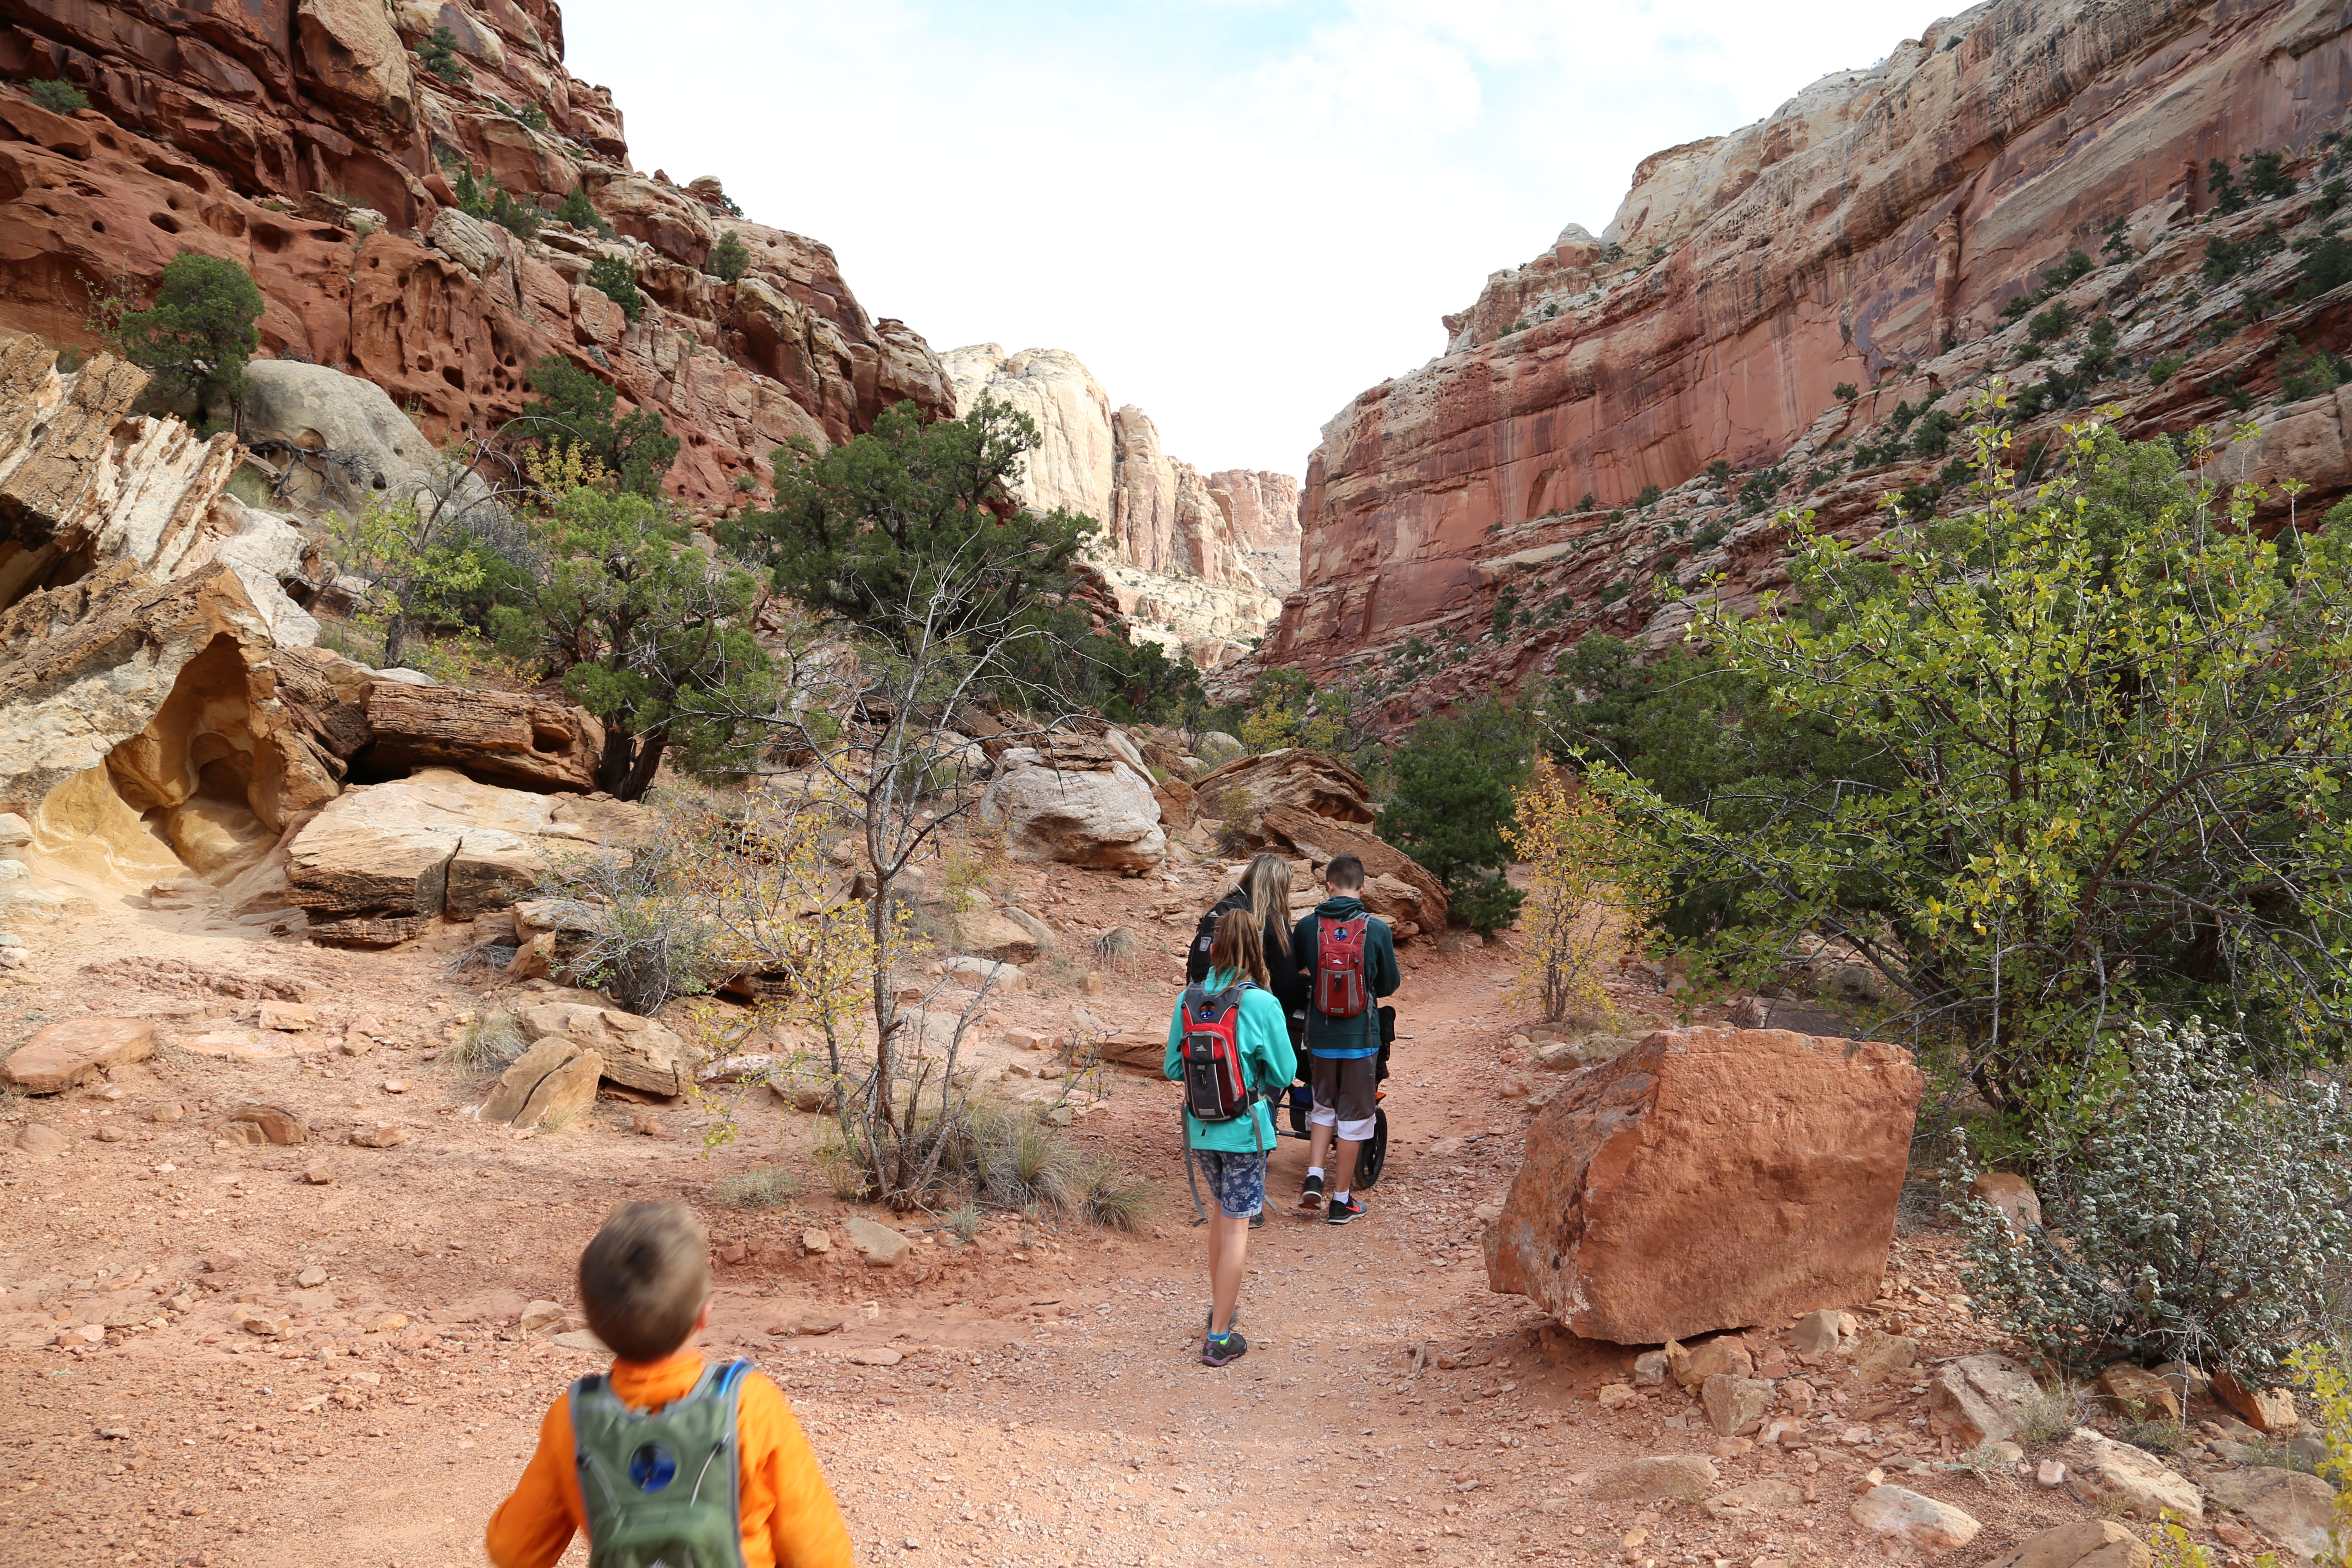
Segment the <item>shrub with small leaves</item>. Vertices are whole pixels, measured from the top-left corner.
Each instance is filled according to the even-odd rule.
[[[1663,488],[1654,482],[1645,486],[1637,496],[1634,504],[1635,509],[1646,509],[1660,500],[1664,495]]]
[[[2129,262],[2137,257],[2128,238],[2128,218],[2117,217],[2105,226],[2101,254],[2115,262]]]
[[[722,237],[710,252],[704,270],[730,283],[740,281],[748,268],[751,258],[748,249],[738,236],[730,232]]]
[[[470,80],[471,69],[457,52],[457,38],[447,26],[436,26],[416,52],[419,62],[426,71],[445,81],[456,84]]]
[[[1977,1198],[1951,1209],[1966,1233],[1964,1286],[1992,1321],[2066,1368],[2089,1369],[2124,1353],[2148,1362],[2173,1360],[2271,1382],[2294,1348],[2325,1331],[2334,1306],[2332,1269],[2352,1251],[2352,1137],[2340,1086],[2289,1075],[2266,1079],[2240,1065],[2247,1042],[2190,1021],[2137,1028],[2111,1096],[2098,1112],[2073,1124],[2090,1129],[2078,1145],[2062,1146],[2054,1131],[2042,1135],[2041,1198],[2051,1226],[2015,1234],[1999,1210]],[[1974,1176],[1963,1140],[1961,1180]]]
[[[70,82],[62,79],[46,79],[32,81],[26,85],[27,95],[40,107],[58,114],[69,114],[89,108],[89,101],[87,96]]]
[[[2095,269],[2095,263],[2089,255],[2079,249],[2070,249],[2061,263],[2042,272],[2044,289],[2052,293],[2063,289]]]
[[[1722,489],[1728,486],[1733,473],[1732,466],[1727,460],[1719,458],[1708,464],[1704,471],[1706,476],[1716,488]]]
[[[2264,199],[2281,199],[2296,194],[2296,180],[2284,170],[2284,154],[2277,150],[2254,154],[2247,169],[2248,184],[2253,194]]]
[[[2208,161],[2208,191],[2214,203],[2214,210],[2224,215],[2243,211],[2247,204],[2247,195],[2235,187],[2233,174],[2228,163],[2219,157]]]
[[[1853,402],[1860,397],[1860,390],[1856,384],[1850,382],[1841,382],[1833,385],[1832,392],[1834,397],[1841,402]]]
[[[599,255],[592,264],[588,275],[588,283],[602,292],[621,309],[626,320],[634,323],[642,314],[645,301],[636,286],[635,270],[625,259],[613,255]]]

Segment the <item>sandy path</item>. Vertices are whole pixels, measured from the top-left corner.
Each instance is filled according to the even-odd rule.
[[[1509,1025],[1503,955],[1408,950],[1390,1168],[1363,1222],[1337,1230],[1294,1209],[1305,1148],[1286,1141],[1274,1160],[1275,1217],[1255,1242],[1244,1310],[1250,1355],[1223,1371],[1196,1362],[1205,1289],[1176,1140],[1173,1086],[1115,1073],[1110,1109],[1081,1119],[1072,1135],[1147,1173],[1159,1193],[1150,1229],[1133,1238],[999,1218],[968,1247],[929,1233],[899,1269],[868,1269],[839,1245],[845,1206],[815,1191],[782,1210],[742,1211],[711,1198],[725,1174],[805,1153],[814,1119],[760,1111],[743,1140],[706,1157],[683,1110],[656,1113],[668,1136],[633,1134],[633,1107],[611,1103],[560,1136],[516,1139],[454,1114],[480,1092],[423,1057],[478,998],[434,952],[342,955],[254,941],[187,918],[106,913],[47,933],[10,1044],[46,1016],[165,1005],[168,1038],[236,1033],[253,1006],[153,967],[174,957],[211,974],[307,977],[329,1022],[376,1016],[396,1038],[374,1054],[213,1060],[173,1046],[99,1090],[6,1106],[0,1143],[40,1120],[72,1140],[54,1159],[0,1153],[0,1421],[14,1465],[0,1493],[0,1563],[452,1565],[479,1563],[481,1524],[520,1469],[549,1399],[599,1361],[511,1326],[530,1299],[565,1300],[576,1251],[615,1201],[681,1194],[703,1207],[721,1261],[713,1352],[752,1355],[782,1383],[809,1428],[868,1562],[1090,1563],[1602,1560],[1717,1565],[1884,1560],[1845,1518],[1855,1474],[1873,1461],[1827,1441],[1794,1458],[1752,1453],[1719,1461],[1726,1484],[1780,1473],[1811,1493],[1806,1503],[1742,1519],[1580,1500],[1587,1478],[1647,1452],[1710,1452],[1717,1441],[1685,1395],[1658,1393],[1604,1415],[1591,1391],[1623,1373],[1633,1352],[1539,1335],[1534,1309],[1486,1292],[1472,1210],[1507,1185],[1528,1115],[1497,1093]],[[224,1116],[248,1097],[292,1107],[324,1131],[389,1118],[412,1131],[399,1148],[251,1148],[221,1141]],[[1988,1521],[1969,1563],[2080,1508],[2032,1487],[1947,1478],[1919,1484]],[[1165,1019],[1160,995],[1082,997],[1067,966],[1028,1007],[1081,1003],[1118,1025]],[[1885,1302],[1882,1316],[1948,1355],[1980,1341],[1962,1320]],[[1202,892],[1086,879],[1104,922]],[[1895,1454],[1919,1406],[1879,1410],[1872,1457]],[[259,1340],[229,1321],[240,1307],[289,1314],[285,1338]],[[814,1310],[845,1319],[824,1337],[770,1333]],[[1928,1242],[1908,1253],[1920,1289],[1938,1279]],[[835,1250],[803,1257],[802,1229],[830,1225]],[[302,1177],[323,1158],[331,1184]]]

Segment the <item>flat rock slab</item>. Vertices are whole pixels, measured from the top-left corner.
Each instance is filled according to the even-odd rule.
[[[667,1097],[687,1094],[692,1088],[702,1056],[683,1037],[661,1024],[615,1009],[572,1002],[551,1002],[528,1007],[517,1018],[534,1043],[558,1038],[600,1055],[604,1078],[633,1089]]]
[[[1874,1299],[1885,1273],[1924,1079],[1907,1053],[1892,1045],[1801,1036],[1785,1031],[1707,1027],[1654,1032],[1619,1058],[1574,1076],[1528,1130],[1525,1159],[1485,1243],[1490,1289],[1529,1297],[1576,1334],[1626,1344],[1655,1344]]]
[[[114,1066],[147,1058],[153,1053],[153,1022],[148,1019],[86,1018],[61,1021],[43,1027],[0,1065],[0,1078],[25,1093],[54,1094],[99,1076]]]
[[[231,1135],[248,1142],[294,1146],[307,1142],[309,1135],[307,1125],[299,1115],[282,1108],[259,1102],[247,1102],[229,1120]]]

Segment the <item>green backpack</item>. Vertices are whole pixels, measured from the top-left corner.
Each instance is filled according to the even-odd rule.
[[[708,1369],[688,1394],[657,1412],[634,1412],[613,1394],[604,1376],[583,1377],[571,1387],[571,1409],[581,1490],[587,1517],[591,1568],[744,1568],[740,1521],[738,1410],[740,1380],[752,1363],[737,1361]]]

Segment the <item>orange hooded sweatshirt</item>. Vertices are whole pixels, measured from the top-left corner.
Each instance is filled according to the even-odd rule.
[[[782,1393],[764,1375],[753,1371],[740,1381],[738,1413],[740,1525],[745,1568],[855,1568],[850,1536],[816,1459]],[[576,1466],[569,1389],[542,1419],[539,1444],[514,1492],[494,1513],[486,1534],[487,1553],[496,1568],[551,1568],[586,1522]],[[617,1398],[633,1409],[656,1409],[690,1393],[706,1366],[700,1353],[689,1348],[657,1363],[639,1363],[615,1360],[609,1372],[610,1387]]]

